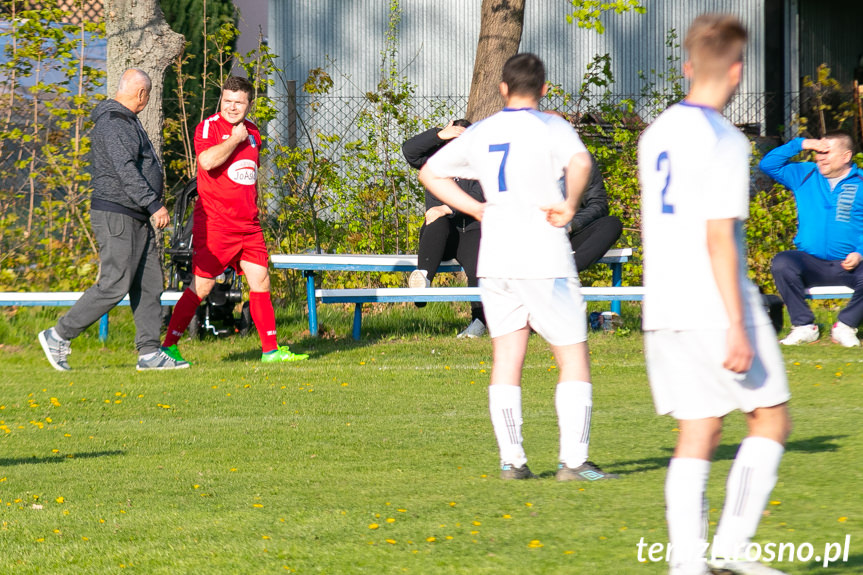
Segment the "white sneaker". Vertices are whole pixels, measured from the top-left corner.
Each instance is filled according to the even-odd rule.
[[[430,282],[427,277],[427,270],[415,269],[417,270],[412,271],[409,277],[408,282],[408,286],[415,289],[422,288],[426,288],[430,287]]]
[[[819,330],[817,325],[813,324],[807,324],[809,325],[794,326],[790,333],[783,339],[779,341],[783,345],[795,345],[803,343],[811,343],[817,341],[819,337]]]
[[[713,573],[725,575],[787,575],[786,573],[770,567],[759,562],[751,561],[740,561],[721,559],[712,559],[707,562]]]
[[[845,347],[855,347],[860,346],[860,342],[856,336],[857,330],[841,322],[836,322],[833,326],[831,332],[831,338],[834,343],[837,343]]]
[[[487,334],[487,329],[483,322],[479,319],[474,319],[466,329],[457,335],[457,338],[477,338]]]

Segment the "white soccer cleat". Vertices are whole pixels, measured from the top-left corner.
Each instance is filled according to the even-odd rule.
[[[770,567],[759,562],[753,561],[742,561],[719,559],[714,559],[707,562],[713,575],[787,575],[787,573]]]
[[[431,286],[430,282],[427,277],[427,270],[415,269],[417,270],[412,271],[409,277],[408,282],[409,287],[416,289],[423,288],[427,288]]]
[[[790,333],[783,339],[779,341],[783,345],[795,345],[803,343],[811,343],[817,341],[819,338],[819,330],[817,325],[813,324],[807,324],[809,325],[794,326]]]
[[[860,342],[856,336],[857,330],[841,322],[836,322],[833,326],[831,332],[831,338],[834,343],[837,343],[845,347],[855,347],[860,346]]]

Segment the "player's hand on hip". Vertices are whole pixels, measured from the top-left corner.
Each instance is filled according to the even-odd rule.
[[[754,352],[745,329],[742,325],[735,325],[728,329],[726,340],[727,345],[726,358],[723,364],[724,368],[736,373],[745,373],[749,371],[754,357]]]
[[[163,207],[153,214],[152,213],[151,219],[153,226],[157,229],[162,229],[166,227],[170,222],[170,216],[167,209],[163,205]]]
[[[575,210],[567,201],[563,201],[553,204],[539,207],[546,213],[546,220],[552,225],[556,227],[563,227],[570,222],[575,214]]]
[[[852,271],[857,268],[863,259],[863,255],[857,252],[853,252],[847,255],[841,264],[841,267],[847,271]]]
[[[240,123],[233,126],[231,136],[236,140],[241,141],[246,139],[249,134],[244,122],[240,122]]]

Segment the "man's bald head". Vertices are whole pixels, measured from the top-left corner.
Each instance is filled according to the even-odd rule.
[[[130,68],[123,73],[118,84],[115,100],[127,107],[133,112],[137,114],[145,108],[149,100],[150,92],[152,88],[152,83],[148,74],[142,70],[135,68]]]

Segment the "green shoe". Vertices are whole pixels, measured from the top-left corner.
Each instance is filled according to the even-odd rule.
[[[309,356],[306,354],[296,354],[290,351],[289,346],[280,346],[274,351],[262,354],[261,361],[265,363],[276,362],[288,362],[306,360]]]
[[[169,347],[161,347],[161,352],[178,362],[183,362],[191,364],[192,363],[188,362],[182,357],[176,344]]]

